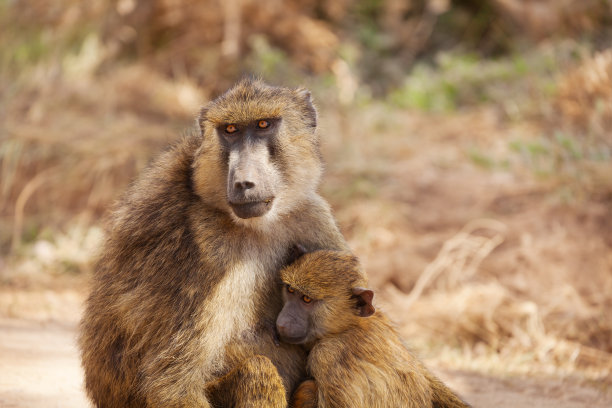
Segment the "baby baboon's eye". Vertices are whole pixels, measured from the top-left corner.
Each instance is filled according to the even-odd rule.
[[[259,127],[257,128],[263,129],[267,128],[271,125],[270,124],[268,121],[264,120],[259,120],[257,126]]]
[[[295,291],[295,289],[288,285],[286,287],[288,292],[290,293],[294,293]]]
[[[310,303],[312,300],[311,298],[305,295],[302,297],[302,301],[306,303]]]
[[[235,133],[238,129],[237,129],[236,125],[232,124],[225,126],[225,132],[231,134],[231,133]]]

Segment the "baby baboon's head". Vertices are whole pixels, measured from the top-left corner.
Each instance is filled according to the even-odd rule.
[[[194,163],[194,176],[196,192],[208,203],[230,213],[236,222],[248,225],[278,217],[295,209],[298,203],[315,193],[321,174],[321,163],[318,140],[315,133],[317,116],[309,91],[302,89],[292,89],[269,86],[258,80],[245,79],[203,108],[198,121],[203,139]]]
[[[303,255],[281,271],[281,278],[285,286],[283,293],[284,306],[277,319],[277,329],[281,339],[286,342],[298,344],[306,344],[318,339],[341,332],[357,323],[361,317],[371,316],[375,311],[372,305],[373,292],[365,288],[366,282],[361,271],[358,259],[350,253],[336,251],[320,250]]]

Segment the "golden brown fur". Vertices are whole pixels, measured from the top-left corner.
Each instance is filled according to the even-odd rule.
[[[306,344],[310,351],[307,364],[308,374],[314,378],[318,390],[315,405],[309,395],[313,394],[313,384],[302,383],[292,401],[292,406],[304,408],[315,406],[321,408],[337,407],[368,408],[380,408],[467,407],[456,395],[424,367],[422,363],[410,353],[389,321],[380,311],[369,317],[360,317],[353,288],[365,287],[367,283],[355,257],[348,253],[322,250],[305,254],[280,272],[284,283],[313,299],[310,329],[315,331],[315,339]]]
[[[95,267],[92,288],[82,321],[79,341],[87,393],[96,406],[108,408],[141,407],[210,407],[210,400],[237,407],[285,407],[285,397],[304,374],[304,353],[298,346],[276,346],[270,330],[281,307],[277,278],[290,247],[299,243],[310,249],[325,248],[346,249],[346,245],[335,224],[328,205],[316,192],[321,170],[317,136],[315,132],[316,114],[307,91],[271,87],[258,81],[245,80],[204,108],[198,121],[199,131],[185,137],[153,163],[133,185],[116,208],[108,226],[106,242]],[[227,156],[219,141],[216,128],[227,121],[255,120],[273,116],[282,118],[272,164],[283,177],[273,208],[265,216],[247,219],[236,217],[227,204]]]

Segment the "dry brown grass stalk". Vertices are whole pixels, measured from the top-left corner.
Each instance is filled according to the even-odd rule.
[[[14,218],[12,245],[12,249],[15,250],[20,246],[23,229],[25,206],[28,200],[39,187],[48,182],[51,181],[51,178],[56,176],[55,172],[58,167],[47,169],[39,173],[25,184],[25,185],[19,194],[15,203]]]
[[[488,255],[499,245],[503,242],[506,226],[497,220],[487,219],[478,219],[470,222],[457,234],[445,242],[441,250],[434,260],[425,269],[419,277],[412,290],[402,301],[403,308],[408,310],[412,305],[422,294],[426,287],[443,274],[447,274],[444,286],[448,288],[454,287],[460,282],[473,276],[483,259]],[[492,234],[491,238],[474,233],[479,230],[484,230]]]

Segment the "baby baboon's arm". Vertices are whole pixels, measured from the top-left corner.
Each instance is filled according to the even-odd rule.
[[[306,380],[300,384],[296,390],[293,395],[289,406],[292,408],[318,408],[318,388],[314,380]]]

